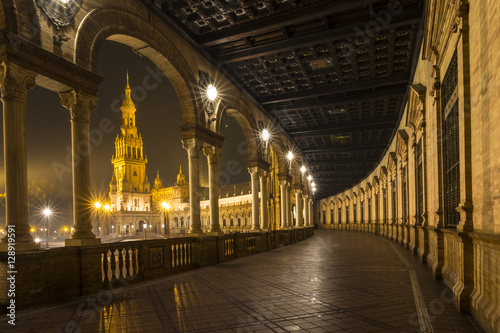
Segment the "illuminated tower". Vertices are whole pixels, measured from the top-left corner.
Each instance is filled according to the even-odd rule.
[[[110,186],[110,192],[111,206],[112,210],[121,211],[150,211],[151,204],[150,185],[146,172],[147,157],[143,154],[143,142],[142,137],[138,132],[136,125],[135,116],[136,109],[131,97],[131,90],[129,84],[129,77],[127,71],[127,84],[125,88],[125,97],[121,107],[122,115],[122,120],[121,131],[117,136],[115,143],[116,155],[112,157],[111,161],[114,167],[114,172]]]

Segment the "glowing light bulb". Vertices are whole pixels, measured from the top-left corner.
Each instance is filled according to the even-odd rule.
[[[306,172],[306,167],[303,165],[300,170],[302,174]]]
[[[287,154],[287,158],[290,162],[294,157],[294,156],[293,152],[289,151]]]
[[[214,101],[217,96],[217,89],[211,83],[207,88],[206,94],[207,92],[207,97],[212,101]]]
[[[270,134],[268,130],[264,129],[262,132],[262,139],[265,141],[269,140]]]

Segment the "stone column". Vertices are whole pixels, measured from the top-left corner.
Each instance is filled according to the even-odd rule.
[[[34,87],[36,74],[11,63],[3,62],[0,65],[0,82],[1,98],[3,105],[4,156],[5,179],[6,231],[10,232],[8,226],[13,226],[16,244],[15,245],[16,251],[25,251],[35,249],[36,245],[31,235],[28,220],[28,196],[27,163],[26,122],[26,114],[27,94],[28,90]],[[7,234],[0,244],[0,251],[8,251]]]
[[[208,160],[209,182],[210,215],[210,219],[211,223],[210,228],[208,234],[214,236],[220,236],[224,234],[220,228],[219,219],[219,195],[218,172],[218,160],[221,153],[221,149],[216,147],[208,147],[203,149],[204,154],[206,155]]]
[[[284,179],[279,181],[280,187],[280,194],[281,222],[281,229],[286,231],[287,227],[287,215],[288,215],[287,211],[286,196],[286,191],[287,183]]]
[[[199,181],[200,173],[200,160],[199,162],[201,146],[197,139],[188,139],[182,141],[184,150],[185,148],[188,153],[189,175],[189,189],[190,211],[190,226],[189,235],[196,237],[204,235],[201,225],[200,212],[200,179]]]
[[[70,239],[65,240],[66,246],[83,246],[96,245],[101,243],[100,239],[96,239],[96,235],[92,232],[91,213],[89,205],[90,191],[90,154],[91,148],[89,138],[90,112],[97,106],[97,96],[89,95],[73,90],[68,92],[60,93],[61,100],[61,104],[70,111],[71,117],[72,153],[73,195],[74,232]]]
[[[310,227],[309,212],[309,199],[307,194],[304,194],[303,196],[304,214],[304,226],[308,227],[309,225]]]
[[[259,174],[258,176],[259,169],[256,167],[249,167],[248,170],[251,176],[251,181],[252,203],[252,231],[260,231],[259,216]]]
[[[288,229],[292,229],[293,227],[292,212],[291,207],[290,188],[290,184],[291,183],[287,182],[286,187],[286,192],[285,190],[286,198],[286,208],[287,216],[286,214],[287,227]]]
[[[268,200],[267,179],[267,172],[265,171],[261,171],[260,176],[261,201],[261,207],[260,205],[261,210],[262,224],[262,230],[266,232],[269,228],[268,223]]]
[[[302,191],[301,189],[297,189],[295,190],[296,202],[297,222],[297,226],[298,228],[302,228],[304,225],[304,223],[302,213],[302,204],[303,200],[302,195]]]
[[[314,226],[314,215],[313,202],[312,198],[309,198],[309,226]]]

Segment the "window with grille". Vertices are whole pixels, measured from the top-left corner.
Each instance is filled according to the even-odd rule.
[[[458,107],[459,103],[458,90],[458,61],[456,50],[442,83],[442,113],[443,135],[444,199],[444,217],[445,225],[453,227],[458,225],[460,220],[460,216],[456,209],[459,205],[460,201],[460,165],[459,124],[459,112]]]
[[[356,223],[357,211],[357,206],[356,202],[353,206],[353,223]]]
[[[341,217],[341,206],[339,206],[338,211],[338,223],[340,224],[342,220]]]
[[[423,216],[422,216],[424,208],[423,201],[423,163],[422,158],[423,160],[422,147],[422,138],[418,141],[416,154],[417,162],[417,200],[417,222],[420,226],[423,222]]]
[[[387,190],[385,187],[383,190],[383,215],[384,223],[387,223],[388,212],[387,207],[387,202],[388,204],[387,197]]]
[[[406,167],[403,167],[401,172],[402,176],[402,223],[406,225],[407,215],[407,211],[408,207],[407,202],[407,176]]]
[[[397,194],[396,189],[397,183],[396,179],[393,179],[392,182],[392,219],[391,223],[396,223],[397,219]]]
[[[335,223],[334,222],[334,210],[332,207],[330,210],[330,214],[331,224]]]
[[[360,216],[360,222],[363,223],[364,223],[364,202],[363,200],[360,204],[360,211],[361,209]]]
[[[346,206],[346,223],[349,223],[349,206]]]

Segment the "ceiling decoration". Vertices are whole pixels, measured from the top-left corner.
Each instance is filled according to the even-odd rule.
[[[319,198],[338,193],[362,180],[377,164],[389,144],[401,116],[420,47],[424,0],[224,0],[205,1],[185,0],[155,0],[153,8],[167,21],[172,24],[213,62],[222,68],[234,82],[247,91],[269,114],[280,123],[294,143],[304,154],[314,174]]]

